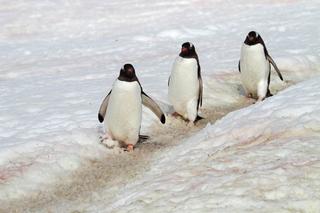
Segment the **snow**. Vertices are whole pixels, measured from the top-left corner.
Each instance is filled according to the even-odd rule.
[[[206,1],[162,0],[157,2],[144,0],[122,1],[34,1],[14,1],[2,0],[1,4],[0,59],[0,210],[6,212],[44,211],[63,212],[79,211],[94,212],[213,212],[244,212],[260,210],[264,212],[318,212],[320,208],[319,197],[319,130],[320,58],[319,43],[316,37],[320,34],[318,25],[320,4],[317,0]],[[97,114],[100,103],[109,90],[123,63],[130,63],[134,65],[145,92],[157,101],[168,114],[172,111],[167,99],[167,81],[174,59],[177,55],[181,44],[186,41],[192,41],[199,55],[204,83],[204,104],[201,113],[207,118],[195,127],[185,125],[183,121],[168,117],[166,125],[162,126],[149,110],[144,109],[142,132],[151,136],[151,140],[138,146],[134,153],[129,154],[116,147],[110,149],[100,142],[99,136],[103,135],[103,125],[98,123]],[[274,71],[272,74],[271,92],[277,94],[263,102],[252,105],[253,101],[244,98],[237,67],[241,44],[249,30],[256,30],[263,38],[271,55],[282,72],[285,82],[280,81]],[[115,145],[109,141],[107,146]]]
[[[142,179],[130,184],[111,201],[111,210],[118,212],[138,212],[151,210],[155,212],[180,212],[191,210],[198,212],[227,211],[247,212],[262,208],[264,212],[295,212],[303,210],[305,212],[317,212],[320,208],[320,190],[319,186],[320,168],[319,146],[320,140],[319,121],[320,117],[320,88],[318,78],[298,84],[261,103],[230,113],[222,119],[213,125],[209,125],[198,133],[158,158],[154,160],[152,168]],[[297,107],[303,109],[295,114]],[[193,147],[187,150],[186,147]]]

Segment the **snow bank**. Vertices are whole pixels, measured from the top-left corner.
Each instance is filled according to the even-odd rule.
[[[221,212],[245,212],[258,210],[262,212],[290,212],[294,211],[317,212],[320,208],[320,113],[320,77],[294,86],[265,101],[231,113],[213,125],[209,125],[197,134],[155,159],[150,171],[141,179],[124,188],[110,203],[112,207],[107,210],[113,212],[211,212],[215,210]]]
[[[112,151],[106,149],[98,143],[99,139],[99,134],[89,129],[82,129],[78,131],[73,131],[68,134],[56,132],[56,135],[50,135],[37,139],[33,139],[38,142],[30,142],[30,143],[14,147],[10,150],[3,152],[0,165],[0,201],[2,201],[24,197],[28,197],[28,194],[36,192],[40,188],[46,188],[57,182],[61,181],[73,171],[84,165],[88,159],[100,158]]]

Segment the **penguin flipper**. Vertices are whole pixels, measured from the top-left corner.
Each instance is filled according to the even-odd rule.
[[[280,79],[283,81],[283,79],[282,74],[281,74],[279,69],[274,61],[269,54],[268,56],[267,54],[267,59],[272,65],[276,71]]]
[[[169,76],[168,81],[168,87],[170,83],[170,77],[172,76]]]
[[[238,66],[238,70],[241,74],[240,61],[239,59]]]
[[[104,119],[108,105],[109,100],[111,92],[113,91],[111,89],[110,91],[107,96],[106,96],[101,104],[98,115],[98,119],[101,124],[104,120]]]
[[[203,82],[201,77],[200,75],[199,82],[199,93],[198,98],[197,111],[201,105],[202,107],[202,103],[203,89]]]
[[[198,100],[197,107],[197,111],[201,105],[202,106],[203,89],[203,83],[201,75],[201,68],[198,60],[198,72],[199,88]]]
[[[142,101],[143,105],[147,107],[160,119],[161,123],[163,123],[164,124],[166,120],[165,117],[164,113],[163,112],[156,102],[152,99],[145,93],[142,90]]]

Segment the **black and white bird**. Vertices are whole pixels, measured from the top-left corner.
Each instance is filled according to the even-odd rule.
[[[164,114],[160,107],[144,92],[136,75],[134,67],[130,64],[125,64],[120,71],[120,75],[114,83],[112,89],[105,98],[102,103],[99,110],[98,118],[101,123],[105,120],[106,134],[106,138],[110,137],[112,139],[124,143],[128,151],[132,151],[139,138],[142,116],[142,104],[149,108],[160,120],[164,124],[166,119]]]
[[[192,43],[188,42],[182,44],[181,51],[179,55],[174,62],[170,77],[168,82],[169,90],[168,89],[169,100],[173,106],[175,112],[187,120],[194,123],[203,118],[198,115],[199,108],[202,106],[203,84],[201,74],[201,69],[198,56],[196,52],[195,47]]]
[[[268,52],[265,44],[261,36],[255,31],[248,32],[248,34],[241,48],[241,53],[240,60],[238,66],[239,72],[241,72],[241,80],[247,97],[254,98],[260,101],[264,100],[267,97],[272,96],[272,95],[269,89],[270,82],[271,68],[271,63],[274,68],[278,74],[279,78],[283,81],[283,78],[276,64]]]

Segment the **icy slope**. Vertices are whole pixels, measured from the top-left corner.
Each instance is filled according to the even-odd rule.
[[[261,103],[231,113],[213,125],[209,125],[199,133],[155,159],[150,171],[141,179],[125,187],[117,197],[110,201],[111,207],[106,211],[121,212],[209,212],[215,210],[222,212],[246,212],[250,211],[269,212],[319,212],[320,206],[320,77],[296,85]],[[102,204],[96,203],[90,210],[94,210],[97,204],[101,211],[106,207]]]

